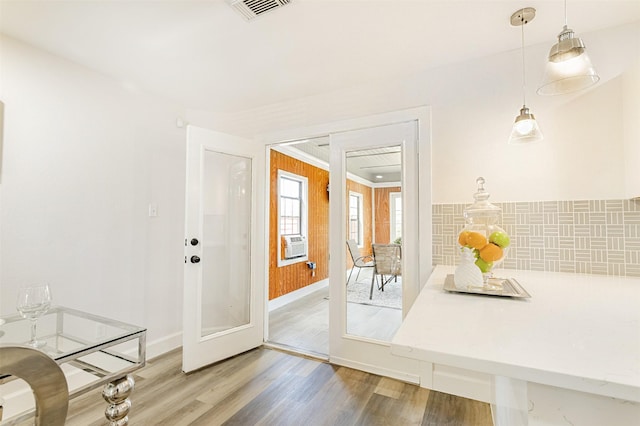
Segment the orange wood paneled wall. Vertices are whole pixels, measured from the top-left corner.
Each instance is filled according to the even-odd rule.
[[[327,278],[329,273],[329,197],[326,190],[329,180],[329,172],[272,150],[270,157],[271,164],[270,175],[270,210],[269,239],[270,260],[269,269],[269,300],[273,299]],[[278,230],[277,205],[277,180],[278,170],[283,170],[308,178],[308,211],[309,215],[308,232],[308,260],[316,263],[316,272],[314,277],[304,262],[278,267],[277,252],[277,244],[283,245],[282,241],[277,241]],[[363,194],[364,245],[361,251],[361,255],[371,254],[371,247],[373,232],[373,214],[372,187],[362,184],[347,179],[347,190]],[[353,265],[349,255],[346,263],[349,268]],[[281,253],[285,252],[282,247]]]
[[[270,255],[269,274],[269,300],[270,300],[324,279],[328,278],[329,266],[329,198],[327,190],[329,179],[329,172],[272,150],[270,157],[270,205],[269,244]],[[278,267],[277,254],[277,244],[282,243],[277,240],[278,230],[277,205],[278,201],[277,190],[277,180],[278,170],[282,170],[306,177],[308,181],[308,261],[316,263],[315,277],[304,262]]]
[[[371,246],[372,242],[372,188],[366,185],[349,180],[347,180],[347,195],[346,204],[348,212],[349,199],[348,198],[350,190],[363,195],[363,229],[363,246],[360,250],[360,256],[372,254]],[[353,264],[351,257],[347,250],[347,267],[351,268]],[[349,227],[348,224],[349,220],[348,213],[346,218],[347,224],[347,231]]]
[[[375,216],[375,243],[386,244],[391,243],[390,238],[390,207],[389,203],[390,193],[397,192],[401,192],[401,187],[390,187],[388,188],[375,188],[375,210],[374,208]]]

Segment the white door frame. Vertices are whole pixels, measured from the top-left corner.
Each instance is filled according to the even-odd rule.
[[[337,133],[368,128],[413,121],[417,122],[417,132],[418,170],[427,171],[418,174],[418,224],[419,228],[418,248],[417,252],[419,285],[415,289],[411,288],[402,298],[407,311],[416,298],[419,291],[427,280],[432,270],[432,218],[431,195],[431,135],[430,122],[431,114],[429,106],[409,109],[379,114],[365,117],[334,122],[270,133],[261,136],[257,139],[265,144],[268,151],[270,145],[291,141],[324,136]],[[391,371],[376,365],[375,357],[364,364],[351,363],[346,359],[332,359],[333,362],[351,366],[362,370],[411,381],[417,381],[418,365],[406,365],[406,372],[400,371]],[[268,336],[268,320],[265,320],[265,336]],[[268,295],[268,279],[265,285],[265,291]],[[265,317],[269,313],[265,311]],[[401,361],[405,364],[406,360]]]

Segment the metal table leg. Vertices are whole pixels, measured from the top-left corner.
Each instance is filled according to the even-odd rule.
[[[106,384],[101,395],[109,404],[105,411],[105,415],[108,421],[110,426],[127,426],[129,421],[128,416],[131,406],[131,402],[129,397],[134,387],[135,382],[131,374]]]

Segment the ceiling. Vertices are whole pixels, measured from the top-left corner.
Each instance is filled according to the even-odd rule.
[[[374,184],[401,183],[402,159],[402,150],[400,145],[390,146],[352,151],[346,152],[346,169],[350,173]],[[308,160],[325,168],[329,166],[330,159],[329,136],[324,136],[311,139],[307,139],[278,145],[276,149],[286,154],[304,161]]]
[[[384,0],[292,0],[291,4],[247,21],[223,0],[108,1],[92,0],[59,1],[0,0],[0,32],[22,41],[113,77],[127,87],[146,91],[180,103],[185,108],[230,113],[381,80],[406,76],[427,69],[520,48],[520,33],[508,24],[513,11],[525,6],[537,8],[537,17],[526,29],[526,44],[553,43],[564,22],[564,2],[557,0],[530,1]],[[568,5],[568,21],[579,37],[583,33],[640,20],[640,0],[625,1],[607,0],[570,1]]]

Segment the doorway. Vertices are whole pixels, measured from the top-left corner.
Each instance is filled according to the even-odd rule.
[[[329,191],[328,149],[329,139],[326,135],[312,140],[304,139],[270,146],[267,156],[269,160],[269,260],[268,342],[279,347],[323,359],[329,358]]]
[[[269,334],[268,343],[327,358],[329,354],[329,276],[324,264],[329,261],[328,218],[330,192],[328,187],[331,135],[273,145],[269,154],[271,183],[270,235]],[[372,255],[374,245],[395,246],[400,256],[403,215],[401,202],[403,167],[403,148],[401,144],[376,141],[373,147],[350,150],[345,157],[346,211],[343,217],[347,231],[341,238],[343,246],[352,241],[354,249],[349,251],[343,272],[330,281],[343,282],[346,293],[346,333],[352,336],[389,343],[402,321],[403,288],[401,266],[392,277],[375,269]],[[302,195],[293,214],[287,207],[299,191],[286,195],[281,179],[306,180],[310,192],[319,191],[327,195],[320,200]],[[302,232],[309,244],[308,253],[293,264],[288,264],[284,248],[287,244],[285,234]],[[288,229],[290,223],[300,223],[304,226]],[[282,289],[292,290],[279,296]],[[290,278],[295,282],[283,282]]]

